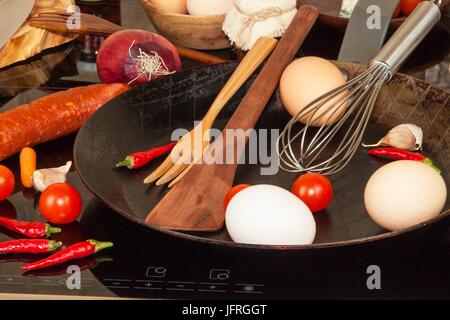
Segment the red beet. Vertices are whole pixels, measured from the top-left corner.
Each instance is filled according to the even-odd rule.
[[[128,84],[134,86],[157,78],[163,75],[170,74],[175,72],[181,70],[181,62],[180,57],[175,46],[162,36],[144,30],[128,29],[114,33],[105,40],[99,50],[97,58],[97,72],[101,81],[105,83],[119,82]]]

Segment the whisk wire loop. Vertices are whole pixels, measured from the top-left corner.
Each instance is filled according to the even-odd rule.
[[[343,85],[323,95],[310,103],[291,119],[281,133],[278,139],[276,149],[279,156],[279,164],[282,169],[289,172],[317,172],[327,175],[333,174],[338,172],[349,163],[361,141],[371,115],[377,96],[383,85],[389,78],[388,68],[383,64],[373,63],[368,69]],[[340,134],[342,136],[332,152],[331,145]],[[326,151],[331,151],[327,159],[322,157]],[[314,128],[320,119],[324,119],[321,125]],[[300,121],[306,122],[301,126]],[[347,130],[341,134],[343,129]],[[339,119],[333,124],[336,118]]]

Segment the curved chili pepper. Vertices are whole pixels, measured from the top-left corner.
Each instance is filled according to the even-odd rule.
[[[10,230],[21,234],[31,238],[43,238],[48,237],[52,234],[61,232],[60,228],[53,227],[47,223],[39,222],[30,222],[20,221],[13,219],[2,217],[0,217],[0,225]]]
[[[44,259],[22,266],[23,270],[27,271],[50,267],[52,266],[61,264],[69,261],[86,257],[106,248],[114,246],[111,242],[101,242],[94,240],[89,240],[77,243],[57,252],[54,254]]]
[[[122,161],[116,164],[116,167],[122,167],[126,166],[129,169],[136,169],[141,167],[148,163],[154,159],[171,151],[175,146],[178,142],[173,142],[169,144],[164,146],[153,148],[149,150],[140,152],[133,153],[127,156],[124,161]]]
[[[410,160],[417,161],[421,162],[430,166],[434,169],[439,173],[442,171],[433,164],[432,160],[419,153],[411,152],[406,150],[389,147],[386,148],[375,148],[368,151],[368,154],[393,160]]]
[[[0,253],[4,254],[7,253],[33,253],[31,254],[47,253],[55,250],[61,246],[63,242],[57,242],[53,240],[41,239],[18,239],[16,240],[7,241],[0,243]]]

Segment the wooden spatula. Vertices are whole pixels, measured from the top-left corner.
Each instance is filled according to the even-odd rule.
[[[226,135],[222,134],[210,147],[220,151],[226,154],[226,150],[234,150],[234,159],[233,164],[228,164],[223,161],[209,165],[210,161],[197,164],[187,173],[185,177],[176,184],[172,188],[156,206],[146,218],[146,223],[173,230],[192,231],[217,231],[223,227],[225,214],[223,203],[225,195],[232,185],[237,167],[238,160],[247,140],[242,134],[234,141],[226,141]],[[319,12],[315,7],[303,4],[299,9],[278,45],[227,124],[224,130],[245,130],[252,129],[276,88],[282,73],[293,58],[317,19]]]

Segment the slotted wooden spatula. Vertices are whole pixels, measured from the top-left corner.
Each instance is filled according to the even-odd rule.
[[[217,231],[223,227],[225,214],[223,203],[225,195],[232,185],[237,167],[238,160],[247,139],[242,135],[238,135],[234,141],[226,141],[226,135],[222,134],[210,147],[222,151],[224,155],[230,150],[234,150],[234,159],[233,164],[222,163],[230,161],[216,161],[209,165],[210,161],[197,164],[167,193],[146,218],[146,223],[173,230],[192,231]],[[299,9],[278,45],[227,124],[224,130],[245,130],[252,129],[276,88],[282,73],[293,58],[315,22],[319,14],[317,8],[307,5],[302,5]]]

